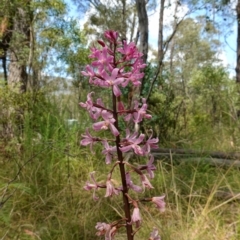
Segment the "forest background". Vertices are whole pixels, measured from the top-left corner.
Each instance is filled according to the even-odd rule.
[[[141,88],[124,88],[124,101],[130,106],[135,99],[146,98],[153,118],[141,124],[141,131],[145,133],[152,131],[160,141],[160,148],[168,149],[167,157],[161,156],[157,164],[158,171],[153,192],[166,194],[167,209],[165,213],[156,213],[150,209],[144,208],[145,221],[137,239],[147,239],[153,226],[157,227],[163,239],[240,239],[240,210],[238,201],[240,182],[239,171],[230,160],[228,166],[213,166],[209,164],[207,151],[238,152],[240,147],[239,121],[240,111],[239,107],[240,61],[240,1],[218,0],[149,1],[139,0],[132,1],[122,0],[103,1],[95,0],[75,0],[71,2],[62,0],[2,0],[0,7],[0,58],[2,65],[0,82],[0,239],[95,239],[94,227],[96,222],[104,219],[111,220],[117,215],[121,215],[121,203],[116,199],[102,200],[97,203],[91,200],[91,195],[82,191],[89,172],[97,168],[99,172],[103,171],[101,149],[92,154],[86,149],[79,146],[81,135],[89,125],[90,119],[79,107],[78,102],[85,102],[87,92],[93,91],[110,103],[109,91],[102,92],[88,85],[88,80],[80,73],[89,62],[89,48],[95,44],[97,39],[102,39],[104,31],[110,29],[120,32],[121,39],[135,42],[142,53],[147,66]],[[236,71],[223,62],[223,52],[227,45],[229,49],[236,49],[236,56],[234,60]],[[175,156],[170,149],[180,149],[196,150],[200,155],[192,157]],[[150,30],[154,24],[156,39],[150,39]],[[152,14],[157,12],[158,18],[154,22],[150,21]],[[234,35],[235,41],[226,41]],[[118,239],[124,239],[123,232]]]

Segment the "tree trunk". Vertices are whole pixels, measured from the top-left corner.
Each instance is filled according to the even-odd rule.
[[[160,76],[162,75],[162,71],[164,55],[164,51],[163,34],[163,26],[164,12],[164,8],[165,0],[161,0],[160,3],[159,21],[158,41],[158,49],[157,64],[157,68],[154,79],[153,79],[151,84],[150,89],[146,98],[147,100],[148,101],[150,97],[153,87],[155,83],[158,78],[159,74]]]
[[[134,10],[132,20],[130,28],[130,37],[129,41],[132,42],[133,40],[133,38],[136,26],[136,13]]]
[[[136,6],[138,15],[139,23],[140,42],[139,50],[143,53],[143,60],[145,64],[147,62],[148,52],[148,17],[146,7],[146,1],[144,0],[136,0]]]
[[[240,84],[240,0],[238,0],[236,8],[237,16],[237,27],[238,25],[237,34],[237,57],[236,74],[236,83],[239,84]]]
[[[1,40],[0,41],[0,59],[2,59],[2,66],[4,74],[4,78],[6,85],[7,83],[7,52],[9,48],[10,40],[11,42],[13,28],[13,24],[10,17],[6,16],[4,16],[0,24],[0,36]],[[3,14],[5,13],[0,13]]]
[[[173,61],[174,57],[174,55],[175,47],[174,49],[175,43],[175,39],[173,38],[170,44],[170,64],[169,62],[170,66],[170,73],[173,78],[174,78],[174,68],[173,64],[174,60]],[[179,4],[178,5],[178,0],[175,3],[174,17],[175,16],[176,16]],[[177,20],[178,19],[174,18],[173,25],[173,29],[176,29],[177,27]]]
[[[146,1],[144,0],[136,0],[136,6],[138,17],[138,31],[140,38],[139,49],[142,54],[143,52],[143,56],[142,58],[144,63],[148,62],[147,61],[148,53],[148,17],[146,7]],[[129,104],[128,103],[129,107],[133,107],[133,104],[135,100],[139,99],[140,95],[141,97],[141,92],[143,88],[144,84],[144,80],[143,78],[141,86],[134,87],[132,86],[129,92],[128,100]],[[137,41],[138,37],[138,35],[136,38]]]
[[[160,69],[162,66],[164,56],[164,52],[163,37],[163,26],[164,10],[164,6],[165,0],[161,0],[160,5],[159,22],[158,40],[158,62]]]
[[[13,24],[13,31],[9,49],[10,53],[9,52],[10,60],[9,67],[8,82],[9,90],[17,94],[24,94],[27,89],[28,76],[27,71],[27,65],[29,56],[30,36],[30,0],[26,5],[26,1],[22,2],[20,1],[15,3],[13,10],[12,20]],[[7,128],[10,135],[5,137],[9,138],[16,137],[21,137],[23,133],[24,117],[24,110],[21,106],[22,104],[18,103],[8,107],[10,108],[8,110],[9,119]]]
[[[11,52],[10,56],[9,73],[8,80],[8,84],[11,90],[13,90],[19,93],[23,93],[26,92],[27,78],[26,66],[25,65],[20,63],[15,52]]]
[[[124,39],[126,39],[126,34],[127,36],[126,32],[127,30],[126,15],[126,0],[121,0],[122,4],[122,32],[121,30],[122,34],[122,39],[126,40]]]
[[[26,92],[27,86],[27,79],[28,75],[27,74],[26,67],[28,55],[30,39],[30,22],[29,15],[27,9],[22,9],[24,8],[16,5],[15,14],[13,17],[13,36],[11,40],[11,51],[10,56],[9,71],[8,82],[10,89],[11,89],[19,93],[23,93]]]
[[[181,22],[183,21],[187,14],[186,14],[177,22],[176,20],[174,23],[174,27],[172,32],[167,39],[167,40],[164,41],[163,38],[163,24],[164,14],[165,6],[164,8],[165,0],[161,0],[160,3],[159,23],[158,40],[158,50],[157,69],[155,75],[151,83],[149,92],[148,93],[146,98],[147,100],[148,101],[152,92],[153,88],[154,85],[157,80],[159,75],[162,76],[163,62],[165,54],[168,49],[169,45],[174,37]],[[176,19],[177,9],[179,4],[179,0],[175,2],[176,5],[174,15],[175,21]]]

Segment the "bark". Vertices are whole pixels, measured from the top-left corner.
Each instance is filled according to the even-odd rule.
[[[179,26],[184,19],[188,14],[187,12],[178,22],[175,22],[173,30],[169,37],[164,41],[163,30],[164,8],[165,10],[164,3],[165,5],[165,0],[161,0],[160,4],[159,23],[158,42],[158,50],[157,69],[155,75],[151,83],[150,89],[147,95],[146,100],[148,101],[152,92],[153,88],[154,85],[157,80],[159,75],[161,76],[162,75],[163,61],[166,53],[168,49],[169,45],[173,39],[177,31]],[[176,5],[175,11],[175,15],[176,15],[177,7]],[[179,4],[179,2],[177,0],[175,4]]]
[[[19,93],[23,93],[26,92],[27,78],[26,66],[19,63],[19,61],[16,53],[12,51],[10,55],[9,73],[8,82],[9,85],[11,89]]]
[[[7,51],[4,51],[2,56],[0,56],[0,59],[2,59],[2,66],[4,74],[4,79],[6,86],[7,84],[7,66],[6,62],[7,56]]]
[[[173,69],[173,65],[174,59],[173,61],[174,56],[174,52],[175,48],[174,49],[175,43],[175,39],[172,39],[170,49],[170,72],[172,75],[173,76],[174,74]],[[178,5],[178,0],[177,0],[175,6],[174,15],[176,16],[179,4]],[[174,21],[173,24],[175,30],[177,27],[177,22],[176,18],[174,18]]]
[[[167,155],[172,154],[177,156],[177,155],[185,157],[205,157],[209,157],[223,159],[229,159],[233,160],[240,159],[240,152],[229,152],[229,153],[213,151],[202,151],[187,149],[175,149],[177,148],[170,149],[164,148],[160,148],[155,150],[153,148],[152,152],[153,154],[158,155],[165,154]]]
[[[139,36],[140,41],[139,45],[139,49],[143,56],[142,58],[144,63],[148,62],[147,61],[148,53],[148,17],[146,7],[146,1],[144,0],[136,0],[136,6],[138,18],[138,29],[137,36],[135,40],[135,42],[137,42]],[[132,86],[129,92],[128,99],[128,107],[131,108],[133,107],[133,104],[135,100],[139,99],[140,96],[144,85],[144,80],[143,78],[141,86],[135,87]]]
[[[146,1],[144,0],[136,0],[136,6],[138,15],[139,25],[140,41],[139,48],[140,50],[143,54],[143,60],[146,64],[147,60],[148,54],[148,17],[146,7]]]
[[[190,162],[197,163],[201,163],[203,162],[212,166],[223,167],[233,167],[240,168],[240,152],[233,152],[229,153],[221,152],[213,152],[192,150],[182,149],[174,149],[160,148],[158,149],[153,149],[152,148],[151,153],[157,161],[158,160],[171,161],[173,160],[181,163],[186,162],[186,163]],[[134,157],[133,153],[129,154],[129,158]]]
[[[131,25],[130,30],[130,40],[128,41],[132,42],[133,40],[133,38],[136,26],[136,12],[134,11]]]
[[[237,57],[236,74],[236,83],[239,84],[240,84],[240,0],[238,0],[236,8],[237,18]]]
[[[162,75],[163,60],[164,56],[164,51],[163,34],[163,28],[164,10],[164,6],[165,0],[161,0],[160,3],[159,21],[158,41],[158,47],[157,64],[157,68],[154,79],[153,79],[151,84],[150,89],[146,98],[147,100],[148,101],[150,97],[153,87],[155,83],[158,78],[159,75]]]
[[[231,201],[240,201],[240,193],[235,193],[231,191],[222,191],[220,190],[216,192],[214,196],[219,199],[230,202]]]
[[[163,27],[164,11],[164,6],[165,0],[161,0],[160,5],[159,22],[158,40],[158,65],[161,66],[162,66],[164,56],[164,52],[163,37]]]
[[[30,37],[30,30],[29,32],[30,24],[28,11],[22,7],[16,6],[14,19],[13,20],[13,33],[14,35],[11,42],[11,48],[9,68],[8,84],[11,89],[17,92],[22,93],[26,92],[27,86],[27,79],[28,75],[26,70],[27,56],[26,51],[27,53],[29,49]]]
[[[11,15],[13,24],[13,28],[12,37],[10,43],[9,52],[10,59],[9,68],[8,83],[9,89],[17,94],[24,94],[27,89],[27,83],[28,79],[27,68],[28,57],[30,41],[30,1],[26,4],[22,4],[18,1],[14,7],[13,15]],[[16,104],[15,106],[9,106],[8,112],[9,120],[6,129],[8,130],[8,134],[7,138],[19,137],[23,135],[23,131],[24,109]]]
[[[172,156],[166,155],[157,155],[153,154],[153,155],[157,161],[158,158],[160,160],[165,159],[163,160],[170,159],[176,160],[181,163],[184,162],[188,163],[191,162],[197,163],[195,164],[203,163],[207,164],[211,166],[222,167],[233,167],[240,168],[240,162],[239,160],[223,159],[218,158],[200,157],[189,157],[187,158],[184,156],[175,155],[171,157]]]
[[[32,16],[31,21],[30,31],[29,38],[30,36],[29,51],[28,61],[27,66],[28,64],[27,88],[29,91],[36,92],[39,88],[40,74],[39,67],[36,61],[36,57],[35,54],[36,50],[35,43],[35,35],[33,23],[33,18]]]
[[[11,39],[12,37],[13,23],[10,21],[11,19],[7,17],[4,17],[0,25],[0,38],[1,36],[0,45],[0,59],[2,59],[2,66],[4,74],[4,78],[6,85],[7,83],[7,63],[6,65],[7,59],[7,52],[9,48]]]
[[[126,40],[127,22],[125,21],[127,20],[126,11],[126,0],[121,0],[122,4],[122,39]]]

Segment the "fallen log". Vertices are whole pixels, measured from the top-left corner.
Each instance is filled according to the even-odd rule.
[[[220,190],[216,192],[214,196],[217,198],[225,200],[227,200],[240,201],[240,193],[236,193],[228,191],[220,191]]]
[[[153,149],[152,152],[155,156],[169,156],[169,155],[181,157],[194,157],[192,156],[201,157],[207,157],[223,159],[240,160],[240,152],[232,152],[228,153],[215,151],[211,152],[212,151],[203,151],[187,149],[174,149],[176,148],[170,149],[164,148],[160,148],[158,149]]]
[[[212,166],[227,167],[235,167],[240,168],[240,153],[238,152],[234,153],[214,152],[200,151],[180,149],[170,149],[160,148],[158,149],[152,149],[151,153],[157,161],[158,160],[167,160],[172,159],[173,161],[184,162],[188,162],[190,161],[198,163],[203,162],[208,164]],[[135,155],[132,152],[125,155],[124,159],[127,161],[133,157],[134,159]]]
[[[178,160],[181,162],[189,162],[189,161],[198,163],[203,162],[208,164],[212,166],[227,167],[236,167],[240,168],[240,161],[238,160],[227,159],[213,158],[199,157],[195,157],[189,158],[191,157],[185,158],[183,157],[185,156],[181,156],[181,158],[178,158],[176,159],[174,155],[172,160]],[[159,155],[155,155],[153,152],[153,156],[154,156],[156,160],[163,160],[167,158],[169,158],[169,156],[165,155],[166,156]],[[162,156],[161,158],[159,157]]]

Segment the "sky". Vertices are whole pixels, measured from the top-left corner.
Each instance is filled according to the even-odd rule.
[[[236,51],[237,25],[233,15],[233,20],[234,24],[230,25],[229,31],[226,36],[220,35],[219,39],[222,43],[221,50],[218,50],[219,57],[222,61],[222,64],[227,68],[229,72],[231,77],[235,76],[236,55]],[[158,35],[159,8],[158,6],[155,12],[149,13],[149,43],[152,47],[157,49]],[[167,26],[173,21],[174,3],[172,6],[165,9],[164,16],[164,25]],[[69,15],[73,17],[80,17],[81,14],[79,14],[76,8],[70,0],[66,0],[67,4],[69,4],[69,8],[70,10]],[[178,8],[178,15],[179,19],[185,15],[189,10],[186,6],[182,5]],[[79,19],[80,28],[83,28],[83,24],[86,22],[87,18],[85,15],[83,18]],[[231,0],[232,9],[234,9],[236,5],[236,0]],[[194,16],[195,13],[189,16]],[[167,34],[166,32],[163,33]]]
[[[219,59],[223,60],[222,61],[222,64],[227,68],[229,72],[231,77],[235,76],[236,55],[237,33],[237,26],[236,21],[235,23],[231,25],[226,36],[221,35],[220,40],[223,43],[221,47],[221,52],[219,52]],[[156,29],[156,23],[158,23],[159,19],[159,11],[154,12],[156,13],[150,15],[149,18],[149,42],[153,47],[157,47],[158,37],[158,29]],[[171,7],[165,9],[165,13],[164,24],[167,26],[173,19],[173,14],[171,14],[175,11]],[[184,16],[187,12],[188,11],[187,7],[182,6],[179,10],[178,17],[180,18]],[[190,15],[194,17],[194,14]],[[234,3],[233,4],[235,7]]]

